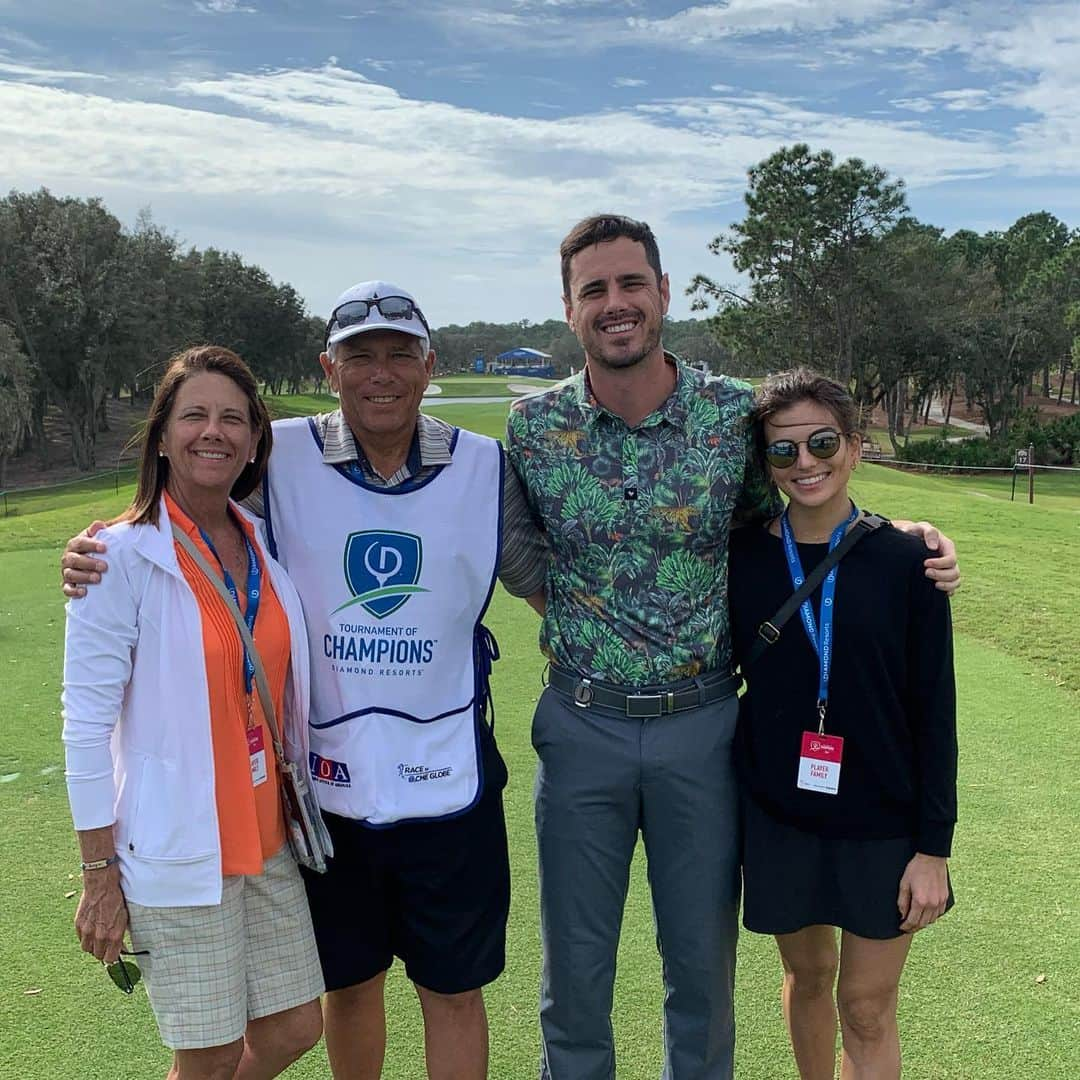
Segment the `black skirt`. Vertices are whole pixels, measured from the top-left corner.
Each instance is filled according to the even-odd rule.
[[[744,802],[743,864],[744,883],[743,924],[750,931],[775,935],[792,933],[811,925],[832,925],[869,939],[889,939],[901,936],[897,897],[904,870],[917,849],[914,838],[865,839],[827,838],[775,820],[749,797]],[[947,911],[955,902],[950,881]]]

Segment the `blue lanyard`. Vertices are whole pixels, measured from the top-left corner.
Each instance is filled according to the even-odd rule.
[[[801,619],[808,638],[819,660],[819,678],[817,707],[819,716],[819,733],[823,734],[832,656],[832,645],[836,582],[839,564],[833,566],[822,583],[820,629],[816,622],[810,598],[805,599],[800,608]],[[805,579],[795,541],[789,523],[788,511],[786,509],[780,521],[784,550],[793,586],[798,591]],[[858,509],[852,505],[851,514],[830,534],[829,553],[842,541],[848,527],[858,517]]]
[[[243,616],[249,631],[253,634],[260,601],[262,571],[254,548],[241,527],[241,534],[243,538],[248,558],[248,570],[246,588],[247,605]],[[217,561],[222,571],[225,584],[238,608],[239,604],[238,592],[233,578],[222,562],[211,540],[205,531],[199,528],[201,537]],[[251,696],[255,669],[255,665],[244,645],[244,658],[245,692]]]

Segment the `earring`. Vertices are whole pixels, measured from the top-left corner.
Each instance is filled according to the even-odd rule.
[[[165,458],[166,456],[165,451],[159,448],[158,452],[158,456],[161,458]]]
[[[254,464],[256,460],[254,456],[248,460],[250,464]]]

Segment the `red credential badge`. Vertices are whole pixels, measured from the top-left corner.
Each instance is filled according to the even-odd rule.
[[[250,762],[252,784],[257,787],[268,779],[267,762],[264,741],[264,730],[261,724],[247,728],[247,740]]]
[[[822,734],[815,732],[803,732],[797,782],[798,789],[830,794],[837,794],[840,775],[844,741],[842,737]]]

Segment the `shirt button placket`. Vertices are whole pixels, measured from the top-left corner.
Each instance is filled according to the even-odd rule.
[[[633,517],[635,513],[639,494],[638,475],[638,461],[636,432],[631,430],[624,435],[622,450],[622,486],[624,506],[628,518]]]

